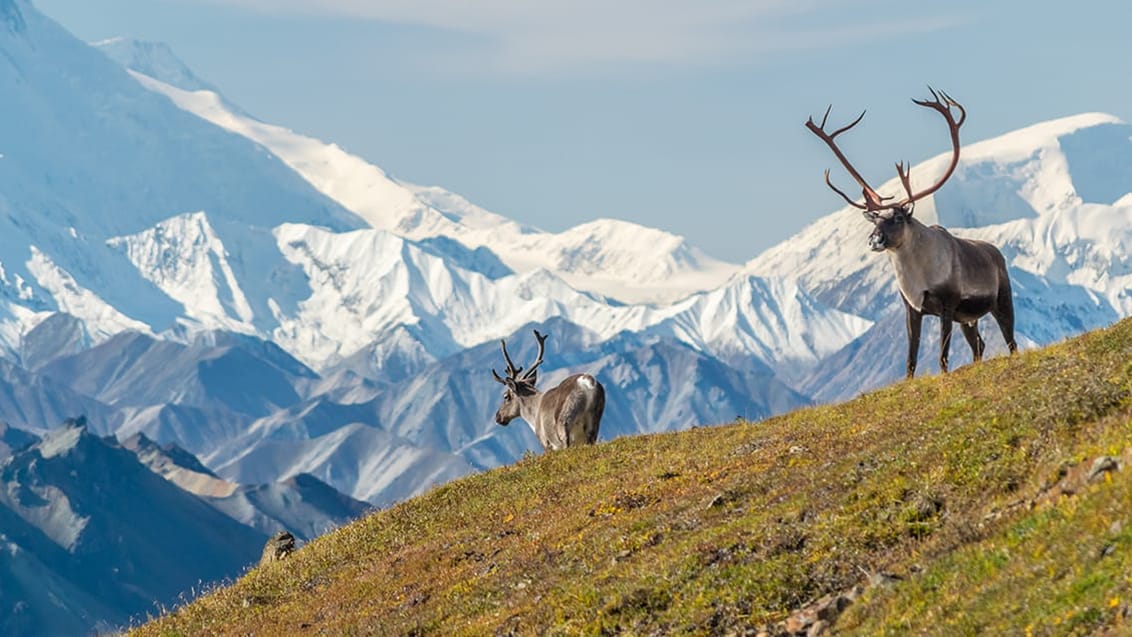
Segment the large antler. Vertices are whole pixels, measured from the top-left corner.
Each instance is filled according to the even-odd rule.
[[[806,121],[806,127],[825,142],[846,169],[861,187],[865,201],[863,205],[853,200],[831,183],[829,170],[824,171],[827,185],[851,205],[865,212],[866,216],[872,217],[879,211],[905,207],[939,189],[953,173],[957,166],[960,152],[959,129],[966,119],[965,109],[956,101],[943,91],[938,92],[929,86],[933,100],[912,100],[915,104],[933,109],[942,114],[948,123],[953,149],[952,160],[943,176],[930,187],[918,193],[913,193],[910,181],[910,163],[907,167],[902,161],[896,164],[898,175],[908,197],[896,203],[885,203],[894,197],[882,197],[868,184],[836,145],[835,138],[842,133],[856,126],[863,118],[864,112],[849,124],[830,133],[825,132],[826,122],[832,107],[827,108],[820,125],[814,123],[812,116]],[[952,112],[952,107],[958,109],[960,116],[957,121]]]
[[[850,123],[830,133],[825,132],[825,126],[832,108],[830,104],[819,125],[814,122],[811,115],[806,122],[806,127],[825,142],[846,169],[862,189],[862,193],[865,199],[865,205],[859,204],[832,183],[829,170],[825,170],[825,179],[828,186],[849,204],[861,210],[868,212],[873,212],[890,207],[883,203],[887,198],[882,198],[864,179],[848,160],[836,144],[835,138],[858,124],[864,117],[865,111]]]
[[[545,346],[545,342],[549,335],[543,335],[538,332],[538,330],[534,330],[534,333],[538,342],[538,352],[536,360],[529,368],[522,378],[524,380],[536,377],[537,368],[543,363],[543,358]]]
[[[930,187],[917,193],[912,192],[910,181],[910,164],[905,168],[903,161],[896,164],[898,174],[908,196],[905,200],[901,201],[898,205],[903,207],[937,191],[950,178],[957,166],[960,154],[959,129],[965,121],[966,117],[965,108],[943,91],[937,91],[929,87],[933,100],[912,100],[915,104],[933,109],[941,114],[947,122],[953,148],[951,161],[945,173]],[[960,116],[957,122],[952,112],[952,107],[958,109]]]
[[[501,338],[501,348],[507,364],[507,379],[518,380],[518,374],[522,371],[522,367],[516,367],[512,361],[507,350],[505,340]],[[505,379],[499,376],[497,372],[492,368],[492,373],[496,381],[503,384],[507,384]]]

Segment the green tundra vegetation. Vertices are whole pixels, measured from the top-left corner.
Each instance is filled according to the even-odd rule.
[[[1132,319],[1113,326],[1045,349],[985,361],[944,375],[903,382],[839,405],[808,408],[762,422],[740,422],[667,434],[637,436],[538,456],[442,486],[316,539],[284,560],[264,565],[134,630],[137,635],[432,634],[775,634],[807,628],[798,611],[840,594],[845,602],[821,615],[840,634],[1132,634]]]

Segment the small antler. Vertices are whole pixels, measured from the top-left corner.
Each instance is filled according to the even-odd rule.
[[[535,378],[537,374],[537,369],[543,362],[543,358],[545,347],[545,342],[549,335],[543,335],[538,332],[538,330],[533,330],[538,342],[538,352],[536,360],[529,368],[523,377],[524,380],[528,379]]]

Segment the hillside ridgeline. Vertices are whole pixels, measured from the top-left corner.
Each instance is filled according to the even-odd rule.
[[[621,438],[605,444],[525,458],[515,464],[450,483],[311,542],[284,561],[267,565],[136,631],[138,635],[375,633],[380,634],[710,634],[807,631],[820,621],[845,633],[1072,634],[1132,624],[1132,484],[1132,319],[1062,344],[889,387],[840,405],[801,410],[760,423],[743,422],[676,433]]]

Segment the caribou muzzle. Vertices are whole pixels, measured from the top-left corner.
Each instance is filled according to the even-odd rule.
[[[869,234],[868,242],[870,249],[877,252],[884,251],[887,247],[887,241],[883,231],[882,233],[879,228]]]

